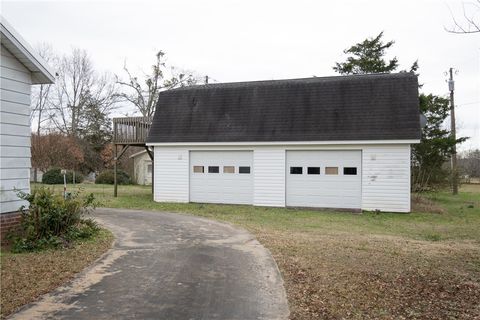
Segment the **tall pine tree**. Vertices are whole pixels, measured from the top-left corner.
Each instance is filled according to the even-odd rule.
[[[453,147],[468,138],[452,139],[449,130],[444,127],[444,122],[449,115],[449,100],[435,95],[422,93],[419,97],[420,112],[426,117],[427,123],[422,129],[421,142],[412,146],[412,191],[425,191],[448,183],[449,173],[444,167],[445,162],[452,156]],[[386,51],[393,46],[394,41],[383,42],[383,31],[374,38],[368,38],[343,51],[348,55],[345,62],[337,62],[333,68],[337,72],[343,75],[379,73],[390,73],[398,70],[399,65],[397,57],[389,60],[385,57]],[[416,60],[410,68],[410,72],[416,72],[419,66]],[[403,70],[399,72],[407,72]]]
[[[379,73],[389,73],[396,70],[398,66],[398,60],[395,56],[392,60],[386,60],[385,57],[386,52],[394,43],[394,41],[383,42],[383,31],[373,38],[368,38],[363,41],[352,46],[343,52],[348,55],[346,62],[336,63],[337,64],[332,68],[337,72],[343,75],[356,74]]]

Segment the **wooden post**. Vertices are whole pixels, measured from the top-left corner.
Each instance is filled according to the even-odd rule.
[[[117,146],[115,143],[114,148],[114,197],[117,197],[117,160],[118,162],[117,153]]]
[[[146,146],[145,145],[145,149],[151,160],[152,164],[152,196],[154,196],[154,147],[152,147],[152,151]]]
[[[449,68],[449,73],[450,77],[448,82],[449,86],[450,96],[450,102],[451,132],[451,136],[453,140],[456,140],[456,124],[455,115],[454,92],[453,68]],[[452,194],[457,196],[458,192],[458,183],[457,179],[458,177],[457,160],[457,156],[456,145],[454,143],[451,157],[452,185]]]

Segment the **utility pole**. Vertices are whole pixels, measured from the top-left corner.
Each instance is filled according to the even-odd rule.
[[[454,93],[454,87],[453,72],[453,68],[449,68],[449,78],[448,83],[450,94],[450,106],[451,128],[451,136],[454,141],[456,140],[456,127],[455,116]],[[451,159],[452,183],[452,191],[453,195],[458,195],[458,184],[457,177],[458,179],[457,164],[457,159],[456,144],[454,144]]]
[[[209,78],[207,74],[205,77],[205,84],[208,84]]]

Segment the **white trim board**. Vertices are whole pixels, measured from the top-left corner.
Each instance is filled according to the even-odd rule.
[[[261,142],[257,141],[249,142],[175,142],[153,143],[146,143],[147,146],[217,146],[277,146],[282,145],[286,146],[293,145],[373,145],[406,144],[413,144],[420,143],[420,139],[411,139],[409,140],[357,140],[359,141],[352,140],[330,141],[283,141]]]

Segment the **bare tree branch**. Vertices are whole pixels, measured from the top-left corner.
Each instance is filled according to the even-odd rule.
[[[473,8],[469,14],[466,8],[466,3],[462,3],[463,17],[463,22],[458,21],[455,17],[450,8],[449,8],[452,18],[453,26],[449,28],[443,27],[447,32],[457,34],[465,34],[480,33],[480,0],[476,0],[476,2],[470,2],[469,5]]]
[[[31,122],[36,121],[37,129],[36,127],[37,135],[41,135],[41,130],[42,124],[47,121],[50,115],[46,114],[49,110],[51,87],[53,86],[50,84],[42,84],[40,85],[33,86],[32,91],[32,109],[30,118]],[[56,58],[50,45],[44,43],[37,46],[36,50],[43,59],[48,63],[53,63]]]
[[[73,48],[71,54],[63,56],[59,61],[58,66],[58,78],[55,84],[55,96],[52,100],[51,107],[53,111],[53,115],[51,119],[52,124],[61,132],[78,137],[79,133],[86,127],[90,126],[89,119],[89,113],[92,105],[95,105],[97,110],[107,115],[113,110],[118,99],[117,94],[116,82],[110,75],[106,74],[98,75],[94,70],[92,61],[85,50]]]
[[[117,76],[117,84],[125,88],[126,91],[118,93],[118,97],[123,101],[126,101],[134,105],[137,110],[145,117],[152,117],[157,104],[158,96],[161,91],[168,90],[177,87],[196,84],[198,80],[192,73],[178,73],[174,67],[168,69],[164,60],[165,52],[159,51],[156,55],[156,61],[152,68],[151,74],[144,74],[144,85],[142,86],[137,77],[132,74],[125,64],[124,70],[128,78],[126,81]],[[166,74],[169,75],[168,79]]]

